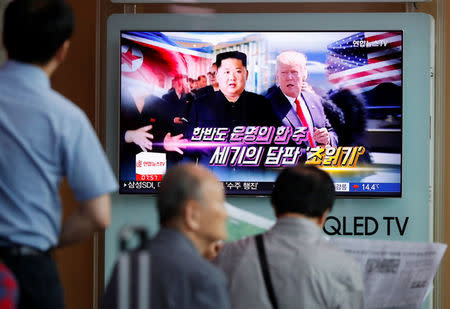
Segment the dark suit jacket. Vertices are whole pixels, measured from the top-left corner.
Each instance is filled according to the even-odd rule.
[[[221,91],[217,91],[200,97],[194,101],[190,113],[187,134],[188,138],[192,137],[193,130],[197,127],[207,127],[230,128],[230,133],[235,126],[278,126],[282,125],[276,116],[269,101],[263,96],[250,92],[244,91],[236,102],[229,102]],[[202,149],[200,150],[192,150],[188,151],[190,157],[195,160],[199,159],[201,163],[207,165],[214,149]]]
[[[270,102],[263,96],[250,92],[244,91],[236,102],[233,103],[228,101],[220,90],[198,98],[193,104],[190,114],[188,128],[188,132],[192,133],[194,127],[223,127],[232,128],[236,126],[278,126],[280,123],[273,111]]]
[[[202,88],[197,89],[197,91],[196,92],[199,97],[202,96],[210,94],[215,92],[213,86],[209,85],[207,86],[206,86]]]
[[[190,105],[188,104],[186,99],[186,95],[184,93],[179,99],[174,89],[172,88],[161,98],[168,103],[164,108],[163,112],[164,116],[167,120],[167,125],[172,135],[185,134],[186,125],[185,123],[179,124],[174,123],[174,118],[177,117],[184,118],[188,118],[188,113]]]
[[[227,290],[227,284],[224,274],[201,256],[190,240],[178,230],[163,227],[156,236],[149,244],[150,258],[150,272],[149,309],[230,309],[229,296]],[[104,309],[110,309],[117,308],[117,285],[118,276],[116,266],[104,296]],[[136,295],[138,270],[136,264],[131,269],[131,290],[130,295]],[[136,300],[133,296],[129,308],[137,308]],[[130,259],[135,261],[135,253],[131,253]]]
[[[297,127],[304,126],[301,122],[296,112],[288,100],[279,87],[277,87],[268,93],[266,96],[272,104],[272,107],[279,120],[286,126]],[[302,97],[308,108],[314,127],[319,128],[327,128],[329,133],[331,146],[338,146],[338,140],[337,135],[330,124],[324,112],[321,96],[308,92],[302,92]]]

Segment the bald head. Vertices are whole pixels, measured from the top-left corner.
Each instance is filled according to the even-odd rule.
[[[215,190],[223,192],[223,187],[211,171],[204,167],[191,164],[183,164],[170,169],[165,175],[162,182],[157,199],[157,204],[161,225],[165,225],[171,221],[176,219],[182,216],[184,207],[188,201],[196,201],[201,204],[205,204],[205,192],[211,187],[216,187]]]

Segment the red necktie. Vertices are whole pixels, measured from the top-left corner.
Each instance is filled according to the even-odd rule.
[[[297,109],[297,113],[301,121],[302,125],[308,128],[308,131],[307,136],[311,147],[315,147],[315,145],[314,141],[312,137],[311,131],[306,120],[306,118],[303,112],[299,101],[297,97],[295,100],[295,102]]]

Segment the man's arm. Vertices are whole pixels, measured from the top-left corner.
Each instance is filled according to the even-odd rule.
[[[78,242],[90,237],[96,232],[103,230],[109,226],[111,217],[110,202],[110,198],[109,194],[105,194],[98,197],[82,202],[80,206],[73,212],[63,224],[60,236],[59,247],[67,246]]]
[[[338,137],[332,126],[329,121],[324,110],[322,101],[319,102],[321,103],[316,105],[320,112],[322,125],[321,127],[315,127],[312,133],[313,137],[317,144],[325,146],[328,145],[334,147],[338,147]],[[313,126],[316,126],[315,122]],[[314,123],[314,118],[313,121]]]

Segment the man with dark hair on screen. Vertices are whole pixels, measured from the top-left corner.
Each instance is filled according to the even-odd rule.
[[[219,89],[219,85],[217,79],[217,71],[218,71],[216,62],[212,63],[207,73],[207,75],[210,88],[211,87],[213,91],[218,91]]]
[[[49,79],[64,59],[69,48],[69,42],[74,26],[74,18],[71,8],[62,0],[14,0],[7,6],[4,17],[3,40],[9,59],[0,69],[0,144],[2,148],[0,154],[0,258],[13,272],[19,283],[19,308],[64,308],[63,292],[56,265],[51,256],[52,247],[70,245],[92,236],[95,232],[104,230],[110,224],[110,202],[109,193],[117,189],[117,183],[98,139],[87,117],[78,107],[51,88]],[[81,204],[61,225],[62,209],[58,191],[60,183],[65,175],[75,197]]]
[[[198,87],[198,80],[191,77],[188,78],[189,88],[191,92],[195,92]]]
[[[208,70],[207,74],[209,85],[206,86],[197,90],[197,96],[201,96],[213,93],[217,91],[219,91],[219,85],[216,78],[217,74],[217,65],[214,61],[214,63],[212,63]]]
[[[320,146],[337,146],[338,142],[337,136],[330,124],[324,112],[321,97],[310,91],[302,91],[308,75],[306,67],[306,55],[295,51],[285,51],[277,56],[277,62],[276,79],[279,86],[269,91],[266,97],[271,101],[273,109],[280,120],[286,126],[295,127],[307,127],[308,131],[306,144],[311,147]]]
[[[207,80],[206,75],[200,75],[198,78],[198,87],[199,89],[203,88],[207,86]]]
[[[233,128],[237,126],[278,126],[280,123],[273,111],[270,102],[264,97],[255,93],[246,91],[245,87],[248,75],[247,66],[247,58],[246,54],[238,51],[231,51],[218,54],[216,58],[217,67],[218,67],[217,79],[219,86],[219,91],[206,95],[200,97],[193,103],[190,114],[187,132],[188,137],[192,136],[193,128],[200,127]]]
[[[182,164],[168,170],[162,181],[157,200],[157,205],[161,229],[153,239],[149,241],[148,248],[150,255],[150,268],[149,309],[229,309],[229,298],[223,273],[202,257],[212,243],[220,239],[226,239],[227,235],[226,221],[227,213],[224,204],[225,199],[223,186],[217,179],[212,172],[203,167],[192,164]],[[120,293],[117,289],[118,277],[118,268],[116,267],[106,290],[104,298],[104,309],[118,308],[117,299]],[[135,279],[139,273],[132,273],[131,287],[134,294],[139,288]],[[136,298],[132,297],[129,308],[136,308]],[[129,260],[135,260],[133,256]]]
[[[364,307],[363,298],[363,286],[361,266],[348,255],[329,244],[322,234],[322,228],[335,200],[334,183],[327,173],[313,166],[299,166],[284,169],[279,175],[275,183],[271,199],[272,205],[277,219],[276,223],[271,229],[260,236],[247,238],[231,243],[225,244],[213,263],[223,270],[229,280],[228,285],[231,296],[232,309],[242,309],[253,308],[264,309],[277,308],[281,309],[314,308],[334,308],[359,309]],[[263,278],[263,268],[270,277],[273,289],[269,295],[269,286]],[[266,263],[258,255],[264,251],[257,249],[257,245],[265,249]]]

